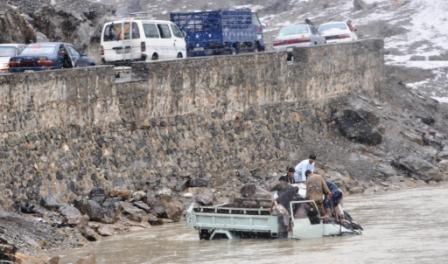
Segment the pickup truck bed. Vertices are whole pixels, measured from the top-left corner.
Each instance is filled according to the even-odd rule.
[[[215,206],[213,207],[199,206],[193,203],[187,211],[187,224],[199,231],[199,235],[201,239],[213,239],[222,236],[230,239],[235,236],[242,237],[253,237],[276,238],[284,236],[286,231],[282,227],[279,216],[271,214],[270,210],[261,208],[234,208],[227,205]]]

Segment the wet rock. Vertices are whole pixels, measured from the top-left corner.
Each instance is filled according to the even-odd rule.
[[[183,209],[183,205],[175,198],[171,196],[165,195],[160,195],[160,200],[162,204],[165,209],[167,217],[175,222],[181,221],[180,220],[182,215]]]
[[[441,180],[444,181],[448,180],[448,159],[446,160],[441,160],[438,164],[438,166],[440,170],[442,177],[441,175]]]
[[[48,261],[48,264],[59,264],[60,262],[60,256],[55,256],[51,257]]]
[[[50,195],[49,196],[43,197],[41,199],[41,203],[40,201],[41,206],[49,210],[57,210],[61,205],[56,199],[54,196]]]
[[[354,10],[364,10],[368,9],[369,5],[362,0],[353,0],[353,4]]]
[[[76,264],[96,264],[96,259],[95,255],[92,254],[81,258],[77,260]]]
[[[5,239],[1,237],[0,238],[0,262],[4,261],[6,262],[4,263],[9,263],[5,261],[11,261],[9,262],[11,263],[15,263],[16,260],[15,255],[17,251],[17,247],[16,246],[11,244]]]
[[[167,217],[166,209],[165,209],[164,205],[160,199],[161,198],[159,198],[155,196],[148,196],[146,202],[150,207],[151,209],[151,213],[160,218],[164,218]]]
[[[387,177],[391,177],[397,174],[397,172],[395,168],[389,164],[387,163],[382,163],[377,166],[378,173],[379,171],[383,176]]]
[[[438,158],[442,160],[444,159],[448,159],[448,145],[445,145],[442,150],[443,151],[440,151],[437,155]]]
[[[94,187],[89,193],[89,199],[94,201],[98,203],[98,204],[102,204],[106,199],[107,197],[106,193],[104,189],[99,187]]]
[[[194,200],[201,205],[207,206],[209,205],[213,205],[214,200],[215,202],[215,197],[213,192],[210,189],[206,188],[196,187],[198,188],[192,188],[188,189],[194,194]]]
[[[136,191],[138,192],[134,192],[132,195],[132,200],[135,201],[140,201],[144,199],[145,197],[146,199],[146,192],[142,191]]]
[[[374,127],[378,125],[378,118],[374,114],[361,109],[355,110],[346,109],[341,112],[337,112],[332,118],[335,122],[339,131],[343,136],[352,141],[363,144],[372,145],[377,145],[382,143],[382,136]]]
[[[143,221],[146,214],[143,210],[136,207],[130,203],[128,202],[120,202],[120,206],[122,211],[122,214],[128,218],[129,219],[136,222],[141,222]]]
[[[25,214],[33,214],[37,212],[35,206],[27,201],[19,204],[20,211]]]
[[[272,196],[270,192],[257,186],[254,184],[246,184],[240,189],[240,193],[243,198],[260,199],[271,199],[271,195]]]
[[[102,236],[112,236],[114,234],[114,230],[111,226],[107,225],[102,225],[97,229],[97,233]]]
[[[81,212],[81,213],[85,214],[89,216],[90,220],[109,224],[114,223],[118,220],[119,210],[115,204],[112,204],[104,207],[92,200],[87,200],[85,197],[84,199],[76,200],[75,205]]]
[[[114,187],[110,193],[110,196],[113,197],[118,197],[122,199],[123,200],[128,200],[131,198],[132,194],[132,192],[128,189],[125,187]]]
[[[188,184],[189,187],[208,187],[210,180],[206,178],[193,178],[195,179],[191,179]]]
[[[87,240],[92,241],[97,241],[98,237],[97,238],[97,233],[90,227],[86,224],[82,224],[78,226],[79,233],[80,232]]]
[[[440,170],[427,161],[413,154],[405,157],[402,157],[394,160],[391,164],[395,167],[411,175],[417,176],[420,179],[425,180],[423,181],[438,180],[440,177]]]
[[[141,201],[137,201],[139,202],[133,202],[133,205],[138,208],[143,210],[148,213],[149,213],[151,209],[147,204]]]
[[[59,207],[59,211],[64,218],[63,224],[71,226],[76,225],[77,225],[81,222],[82,218],[82,214],[81,213],[78,209],[73,206],[69,205],[65,205],[60,208]]]
[[[152,214],[148,214],[147,217],[148,215],[148,222],[152,225],[162,225],[163,223],[163,221],[159,218],[156,216]]]

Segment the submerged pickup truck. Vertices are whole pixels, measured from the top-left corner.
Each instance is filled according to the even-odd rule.
[[[289,212],[292,224],[292,230],[288,231],[283,222],[282,216],[273,214],[270,208],[236,208],[226,204],[215,206],[200,206],[194,203],[189,208],[186,215],[187,225],[198,230],[200,239],[208,240],[219,239],[250,238],[285,238],[300,239],[317,238],[327,236],[337,236],[345,234],[361,234],[361,230],[349,224],[341,224],[329,221],[324,222],[319,214],[315,202],[311,200],[303,200],[291,202]]]

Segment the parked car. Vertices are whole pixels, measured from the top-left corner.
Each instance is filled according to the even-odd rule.
[[[11,58],[9,64],[9,71],[12,72],[37,71],[54,69],[58,69],[78,67],[86,67],[95,65],[94,61],[86,56],[78,52],[71,44],[56,42],[49,42],[47,43],[36,43],[27,45],[20,55]]]
[[[345,42],[356,41],[358,38],[355,32],[357,30],[353,26],[350,20],[345,22],[331,22],[323,24],[319,26],[319,31],[321,35],[325,37],[327,43],[336,43]]]
[[[22,44],[17,44],[11,43],[9,44],[0,44],[0,73],[3,72],[8,72],[10,58],[18,55],[22,52],[26,45]]]
[[[265,48],[263,37],[263,27],[258,18],[257,14],[248,9],[237,9],[233,10],[225,10],[203,11],[179,13],[170,13],[171,20],[186,34],[187,50],[188,57],[226,54],[235,54],[241,52],[246,52],[263,51]]]
[[[103,63],[119,64],[124,62],[135,61],[145,61],[163,59],[186,58],[186,45],[183,33],[179,29],[175,24],[169,21],[157,20],[151,20],[143,18],[131,18],[109,22],[104,24],[101,37],[102,57]]]
[[[274,38],[273,46],[276,51],[284,51],[294,47],[299,47],[310,46],[321,45],[326,43],[325,38],[321,36],[316,28],[312,23],[307,20],[308,23],[287,26],[281,29],[275,39]]]

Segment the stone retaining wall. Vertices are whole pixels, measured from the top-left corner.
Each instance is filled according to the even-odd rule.
[[[176,190],[184,177],[211,177],[213,186],[234,185],[254,179],[261,179],[270,172],[298,160],[298,152],[294,150],[300,145],[302,136],[313,129],[321,129],[324,125],[310,118],[319,115],[319,106],[324,106],[327,102],[359,91],[374,96],[381,86],[383,75],[383,41],[369,40],[352,43],[293,50],[293,61],[287,62],[287,53],[265,53],[134,64],[132,81],[115,83],[114,68],[104,67],[0,76],[0,188],[5,191],[0,194],[0,202],[7,207],[14,200],[36,200],[51,193],[61,200],[68,201],[96,186],[110,188],[123,185],[133,189],[154,189],[166,187]]]

